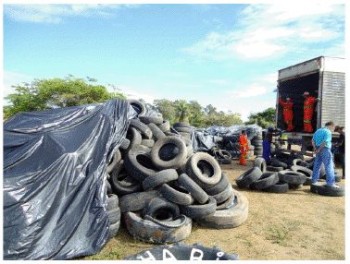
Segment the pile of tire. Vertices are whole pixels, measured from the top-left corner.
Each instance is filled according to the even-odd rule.
[[[207,153],[201,152],[193,153],[190,137],[190,130],[186,131],[184,124],[176,126],[177,131],[171,128],[168,121],[164,121],[162,117],[147,116],[143,115],[144,105],[136,101],[134,109],[138,112],[138,118],[131,120],[126,139],[119,150],[117,150],[111,163],[108,167],[110,191],[119,196],[119,204],[123,221],[128,232],[136,239],[156,244],[173,243],[183,240],[190,235],[192,227],[192,221],[196,221],[200,225],[215,228],[231,228],[241,225],[248,217],[248,202],[245,196],[233,189],[226,176],[222,171],[217,161]]]
[[[255,146],[254,147],[254,155],[258,157],[260,157],[262,156],[263,150],[262,144],[263,142],[262,133],[258,133],[257,135],[253,137],[251,141],[251,145]]]
[[[218,164],[231,164],[232,162],[232,156],[230,152],[226,150],[218,148],[219,147],[213,147],[210,151],[209,153],[220,163]]]

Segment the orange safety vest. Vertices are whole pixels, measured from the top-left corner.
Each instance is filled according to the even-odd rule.
[[[279,99],[279,103],[283,108],[283,114],[284,122],[288,125],[287,130],[287,131],[291,131],[294,129],[293,120],[294,115],[293,114],[293,103],[290,99],[290,101],[283,101],[280,97]]]
[[[313,132],[313,129],[311,124],[313,116],[314,110],[314,106],[316,102],[317,101],[315,97],[311,96],[308,96],[304,101],[304,131],[307,132]]]

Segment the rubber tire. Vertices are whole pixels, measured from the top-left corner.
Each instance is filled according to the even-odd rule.
[[[116,224],[114,223],[120,222],[121,214],[121,213],[119,208],[115,208],[117,209],[113,209],[108,211],[107,212],[108,219],[110,224]]]
[[[130,122],[130,126],[137,129],[145,139],[152,139],[153,135],[152,132],[148,126],[140,121],[141,120],[133,119]]]
[[[113,194],[107,196],[107,204],[106,209],[107,211],[112,210],[118,208],[119,208],[119,199],[117,195]]]
[[[280,161],[279,160],[275,158],[271,158],[270,161],[270,163],[268,163],[272,166],[277,167],[283,167],[285,169],[289,168],[288,167],[287,163]]]
[[[235,197],[238,201],[233,206],[225,210],[218,210],[213,214],[202,218],[197,221],[199,225],[212,228],[221,229],[235,228],[243,224],[247,220],[249,211],[249,204],[248,200],[246,196],[236,191],[235,193]]]
[[[156,141],[162,138],[166,137],[166,136],[162,130],[161,132],[161,129],[156,125],[152,123],[151,123],[149,124],[148,125],[148,126],[151,130]]]
[[[109,225],[108,230],[109,228],[108,234],[108,238],[110,239],[116,236],[119,230],[120,226],[120,221],[117,222],[113,224]]]
[[[292,164],[295,166],[299,166],[308,167],[309,163],[303,160],[299,159],[293,159]]]
[[[211,187],[207,188],[204,189],[208,195],[215,195],[220,193],[225,190],[230,183],[229,184],[229,180],[225,173],[223,171],[222,176],[219,182],[219,183]]]
[[[148,190],[153,189],[165,183],[167,183],[178,179],[179,176],[178,175],[177,171],[174,169],[166,169],[168,170],[163,170],[159,172],[157,172],[154,176],[150,176],[145,179],[142,183],[142,185],[143,189],[147,191]]]
[[[289,187],[288,183],[279,182],[267,188],[263,189],[264,192],[275,193],[285,193],[289,191]]]
[[[122,138],[120,145],[120,148],[124,150],[127,150],[129,148],[130,144],[131,143],[129,139],[125,138]]]
[[[251,184],[257,181],[261,177],[263,173],[261,171],[259,167],[252,167],[252,168],[248,170],[241,175],[236,179],[236,183],[239,188],[249,188]]]
[[[310,187],[310,191],[313,193],[325,196],[338,197],[344,196],[345,195],[345,191],[344,187],[337,188],[329,187],[325,185],[320,183],[315,183],[317,184],[312,184]]]
[[[148,124],[153,123],[156,125],[159,125],[163,123],[163,118],[160,116],[157,117],[153,116],[139,116],[140,121],[144,123],[144,124]]]
[[[127,100],[129,103],[133,108],[139,117],[139,115],[141,115],[145,114],[146,110],[146,108],[144,104],[138,100],[134,99],[129,99]]]
[[[193,128],[191,127],[184,126],[180,126],[178,127],[174,127],[176,131],[181,132],[188,133],[190,134],[193,130]]]
[[[170,137],[165,137],[158,140],[157,141],[154,145],[151,152],[151,157],[154,164],[156,166],[160,169],[169,169],[171,168],[176,169],[182,166],[186,163],[187,151],[187,149],[184,141],[181,139],[177,137],[173,137],[169,136]],[[169,160],[162,160],[159,155],[161,148],[169,144],[174,144],[179,150],[176,156],[173,158]]]
[[[126,156],[124,161],[125,167],[129,175],[133,177],[137,181],[141,182],[150,176],[154,176],[157,173],[158,169],[154,166],[153,168],[151,158],[147,150],[146,149],[148,148],[137,147],[130,150],[129,151]],[[147,168],[138,161],[138,156],[142,156],[144,161],[143,162],[148,164]]]
[[[203,188],[207,188],[216,185],[220,181],[222,172],[220,166],[216,160],[210,155],[208,153],[200,152],[196,152],[188,161],[186,167],[186,171],[189,176],[198,184]],[[211,168],[213,172],[212,176],[202,173],[198,165],[200,161],[204,161],[211,166]]]
[[[305,185],[311,185],[312,179],[312,174],[313,174],[312,170],[309,169],[305,167],[296,165],[292,165],[294,166],[291,166],[291,170],[297,172],[304,174],[306,176],[306,180],[304,184]]]
[[[142,137],[140,132],[135,128],[131,127],[130,126],[127,133],[127,137],[130,141],[130,144],[128,149],[131,149],[140,145],[142,141]]]
[[[165,210],[170,211],[170,214],[172,214],[172,219],[176,218],[176,217],[180,216],[180,211],[179,206],[174,203],[170,202],[164,198],[156,197],[157,198],[153,198],[149,203],[143,210],[143,217],[146,215],[148,215],[152,217],[153,218],[157,219],[156,217],[156,213],[157,211],[162,209]]]
[[[231,153],[225,150],[219,149],[218,154],[222,159],[231,160],[232,158],[232,157]]]
[[[173,125],[174,128],[179,127],[190,127],[190,124],[187,122],[178,122]]]
[[[170,124],[168,120],[164,120],[163,123],[158,126],[161,131],[163,132],[170,131]]]
[[[180,185],[184,186],[184,188],[188,190],[191,195],[194,199],[196,201],[200,204],[203,204],[207,202],[209,198],[208,194],[195,182],[186,174],[184,173],[180,175],[178,181]]]
[[[110,182],[112,189],[116,194],[120,195],[124,195],[140,191],[141,189],[141,185],[135,179],[128,175],[127,175],[125,179],[121,180],[117,179],[124,166],[124,162],[122,160],[116,169],[112,171],[110,178]]]
[[[213,197],[209,197],[209,198],[206,204],[196,204],[190,205],[184,206],[186,205],[181,205],[180,208],[181,213],[187,216],[192,219],[196,219],[201,218],[205,216],[211,215],[215,213],[217,207],[216,202],[216,201]]]
[[[275,172],[266,172],[261,175],[261,176],[257,181],[253,182],[250,186],[251,189],[256,190],[262,190],[276,184],[279,180],[278,174]]]
[[[117,149],[113,155],[112,160],[108,165],[107,168],[107,173],[109,174],[121,160],[122,158],[122,157],[121,153],[119,149]]]
[[[141,144],[141,145],[151,148],[153,147],[155,143],[153,139],[142,139]]]
[[[266,162],[264,158],[259,157],[254,160],[254,165],[252,166],[257,167],[261,170],[262,173],[266,172],[266,166],[267,168]]]
[[[155,223],[149,220],[142,219],[139,215],[132,212],[127,212],[124,216],[124,220],[126,228],[131,235],[136,239],[150,243],[161,244],[169,243],[173,243],[181,241],[187,238],[191,234],[192,226],[192,221],[190,218],[186,218],[185,224],[180,227],[174,228],[165,227],[161,225]]]
[[[174,186],[170,186],[169,184],[163,184],[159,190],[163,197],[172,202],[181,205],[190,205],[194,203],[194,200],[191,194],[186,190],[187,193],[181,191],[177,189],[176,190]]]
[[[285,171],[281,171],[277,174],[279,174],[279,178],[281,182],[283,182],[288,183],[293,189],[293,185],[303,185],[306,181],[306,176],[303,174],[293,171],[289,171],[283,170]]]
[[[231,185],[228,185],[222,192],[212,196],[216,201],[218,205],[219,204],[225,201],[230,198],[233,193],[233,187],[232,189]]]
[[[137,211],[141,210],[146,206],[147,206],[152,199],[156,197],[159,197],[160,195],[158,191],[149,191],[147,192],[141,192],[129,194],[121,197],[120,200],[120,209],[122,213],[132,211]]]
[[[277,172],[282,171],[285,169],[282,167],[277,167],[271,166],[267,166],[266,169],[267,171],[272,172]]]
[[[224,210],[232,207],[236,205],[237,203],[237,198],[235,196],[235,191],[233,191],[233,192],[229,198],[225,201],[221,203],[217,203],[217,209],[215,210]]]
[[[110,182],[106,180],[106,193],[109,194],[113,194],[113,191],[110,183],[108,183]]]

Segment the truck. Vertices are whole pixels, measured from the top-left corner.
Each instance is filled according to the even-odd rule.
[[[301,146],[301,151],[304,155],[307,150],[312,150],[312,145],[311,141],[314,131],[325,125],[325,122],[332,121],[338,126],[345,126],[345,72],[346,62],[345,58],[321,56],[278,70],[276,108],[276,127],[284,132],[288,140],[288,151],[290,148],[291,144],[297,144]],[[313,132],[308,133],[303,131],[304,121],[303,112],[304,114],[304,92],[309,92],[310,95],[318,98],[314,111],[313,118],[311,122],[313,128]],[[293,108],[294,118],[293,116],[294,131],[286,132],[286,125],[283,118],[283,109],[279,103],[279,97],[285,98],[290,97],[294,103]],[[335,133],[333,137],[338,137]]]

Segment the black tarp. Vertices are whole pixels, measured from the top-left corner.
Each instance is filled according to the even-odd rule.
[[[4,212],[4,259],[69,259],[81,256],[94,254],[100,250],[107,241],[109,224],[106,209],[107,198],[105,189],[106,167],[127,131],[130,119],[134,117],[136,113],[126,100],[110,100],[103,104],[88,105],[36,112],[18,114],[4,123],[4,177],[3,182]]]

